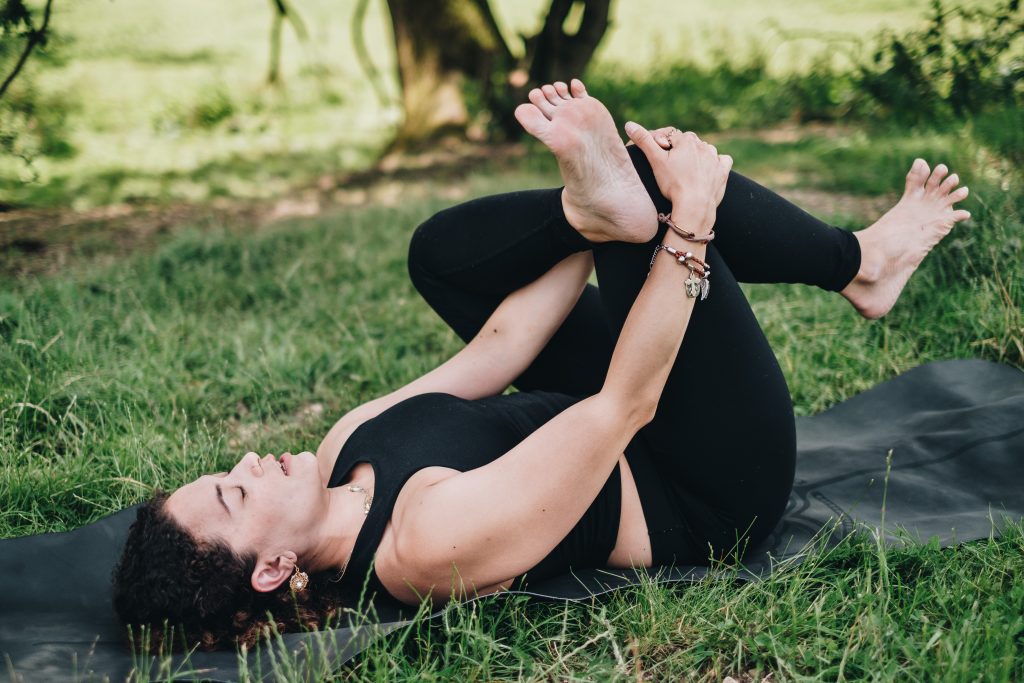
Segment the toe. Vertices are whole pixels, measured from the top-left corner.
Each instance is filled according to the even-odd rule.
[[[558,94],[553,86],[549,84],[546,84],[540,87],[546,99],[553,105],[557,106],[562,103],[562,99]]]
[[[957,189],[949,194],[948,194],[947,198],[950,204],[962,201],[968,196],[969,192],[968,188],[965,186]]]
[[[542,112],[545,117],[551,119],[555,109],[545,96],[541,89],[535,88],[528,93],[528,98],[533,105]]]
[[[943,181],[939,189],[940,194],[945,195],[953,190],[959,182],[958,174],[952,173]]]
[[[563,99],[571,99],[571,95],[569,91],[569,88],[566,83],[560,81],[556,81],[553,85],[558,95]]]
[[[906,177],[906,190],[909,191],[922,188],[927,178],[930,171],[927,163],[922,159],[918,157],[914,162]]]
[[[573,96],[578,98],[586,96],[587,92],[584,85],[582,81],[574,78],[570,83],[570,91]]]
[[[926,189],[929,191],[933,191],[937,189],[941,182],[948,172],[948,167],[944,164],[940,163],[935,167],[926,184]]]
[[[956,222],[960,222],[969,219],[971,216],[970,211],[962,210],[963,209],[954,211],[953,216],[953,220]]]
[[[515,117],[527,132],[536,137],[541,137],[545,132],[550,124],[548,117],[536,106],[524,103],[518,106],[514,113]]]

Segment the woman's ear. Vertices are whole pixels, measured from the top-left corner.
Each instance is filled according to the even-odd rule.
[[[297,561],[297,555],[291,551],[285,551],[278,554],[259,558],[251,576],[251,584],[254,590],[261,592],[270,592],[275,590],[285,581],[289,579],[293,572]]]

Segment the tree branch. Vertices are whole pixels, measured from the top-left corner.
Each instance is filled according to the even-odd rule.
[[[308,45],[309,35],[304,22],[294,7],[290,7],[285,0],[270,0],[275,12],[272,21],[270,40],[270,57],[267,80],[268,84],[275,84],[279,79],[281,40],[282,25],[284,21],[290,22],[297,37],[302,43]]]
[[[309,36],[308,31],[303,20],[295,7],[289,7],[289,4],[284,0],[275,0],[278,6],[281,16],[288,20],[292,25],[294,32],[301,42],[306,43],[309,41]]]
[[[384,88],[379,71],[370,57],[365,41],[363,30],[364,22],[369,0],[359,0],[356,5],[351,23],[351,29],[353,45],[359,62],[371,85],[382,107],[388,107],[391,103],[391,99]]]
[[[29,56],[36,45],[45,44],[47,37],[47,32],[51,14],[53,0],[47,0],[44,11],[44,16],[42,25],[38,30],[34,29],[28,16],[25,20],[29,30],[26,45],[13,70],[0,86],[0,99],[4,95],[13,81],[21,71]]]

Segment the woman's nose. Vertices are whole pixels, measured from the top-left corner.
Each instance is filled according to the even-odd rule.
[[[247,452],[239,462],[239,469],[245,472],[247,472],[256,476],[262,476],[262,466],[260,460],[260,456],[254,452]]]

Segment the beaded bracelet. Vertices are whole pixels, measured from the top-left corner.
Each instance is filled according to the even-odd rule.
[[[700,295],[701,302],[707,298],[710,288],[709,276],[711,267],[704,261],[690,252],[683,252],[665,244],[659,244],[655,249],[652,255],[649,267],[651,270],[659,252],[664,251],[671,255],[678,264],[689,268],[690,274],[684,283],[687,297],[694,298]]]
[[[707,244],[715,238],[715,233],[713,228],[707,236],[699,237],[693,232],[688,231],[678,226],[672,219],[671,214],[659,213],[658,218],[659,222],[667,225],[685,240],[703,244]]]

